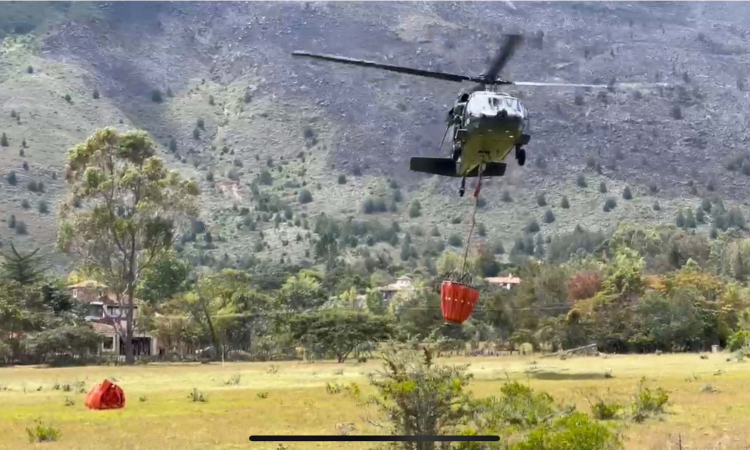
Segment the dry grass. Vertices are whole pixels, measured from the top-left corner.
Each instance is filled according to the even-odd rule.
[[[62,449],[123,449],[156,448],[164,449],[245,448],[250,433],[335,434],[337,424],[353,422],[354,434],[379,432],[364,422],[366,412],[347,396],[326,394],[325,383],[355,383],[365,387],[364,373],[378,368],[377,361],[361,365],[347,364],[342,375],[335,375],[341,366],[334,363],[307,363],[288,362],[278,364],[278,372],[269,374],[270,363],[240,363],[221,365],[157,365],[133,367],[97,367],[53,369],[23,367],[0,369],[0,449],[19,449],[29,447],[25,430],[38,417],[60,429],[60,442],[45,445]],[[641,376],[670,391],[671,406],[663,419],[628,425],[626,448],[634,449],[676,448],[677,436],[690,448],[714,448],[720,442],[723,449],[744,448],[750,436],[743,424],[750,409],[750,392],[745,388],[750,380],[750,366],[713,355],[704,361],[694,354],[653,356],[615,356],[607,358],[542,359],[537,357],[464,358],[440,359],[446,363],[469,363],[476,378],[471,387],[479,395],[494,395],[506,377],[528,380],[533,387],[551,393],[557,400],[575,404],[587,411],[588,406],[580,392],[594,390],[607,399],[627,401]],[[53,385],[85,381],[88,387],[106,377],[114,378],[125,390],[128,400],[126,408],[118,411],[89,412],[83,405],[83,394],[53,390]],[[194,387],[205,393],[209,401],[203,403],[189,401],[188,394]],[[720,390],[716,393],[703,393],[700,388],[708,381]],[[227,386],[224,380],[239,374],[240,384]],[[66,395],[75,399],[75,406],[63,406]],[[367,448],[349,444],[324,448]],[[253,448],[276,449],[275,445],[257,445]],[[315,445],[295,445],[295,448],[323,448]],[[611,368],[614,378],[605,378],[604,374]],[[145,396],[149,401],[136,401]]]

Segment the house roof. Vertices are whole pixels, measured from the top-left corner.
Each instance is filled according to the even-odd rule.
[[[491,277],[485,278],[486,281],[493,284],[520,284],[521,280],[521,279],[517,277],[510,276],[508,277]]]
[[[108,287],[107,286],[94,280],[85,280],[87,281],[79,282],[79,283],[68,286],[68,288],[86,288],[93,289],[97,288],[101,289],[105,289]]]

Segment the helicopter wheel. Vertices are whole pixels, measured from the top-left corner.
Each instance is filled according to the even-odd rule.
[[[524,166],[526,158],[526,154],[525,149],[518,147],[516,150],[516,158],[518,162],[519,166]]]

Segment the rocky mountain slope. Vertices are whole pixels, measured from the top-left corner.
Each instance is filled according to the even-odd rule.
[[[528,220],[537,219],[545,236],[574,226],[607,227],[624,220],[673,223],[678,208],[695,208],[704,196],[717,196],[744,209],[750,176],[750,158],[743,164],[747,139],[745,74],[749,60],[747,37],[750,7],[744,3],[428,2],[172,3],[8,3],[0,24],[0,132],[7,133],[8,147],[0,147],[0,221],[0,242],[17,241],[26,246],[51,246],[55,230],[54,203],[65,191],[61,178],[65,151],[99,127],[144,128],[152,134],[170,165],[203,182],[203,219],[215,239],[204,249],[185,242],[194,257],[261,258],[304,260],[311,241],[304,220],[323,212],[335,217],[380,218],[386,224],[395,219],[423,245],[420,231],[438,227],[442,240],[468,230],[469,199],[458,200],[455,181],[409,174],[408,157],[438,154],[446,113],[462,85],[359,68],[294,59],[289,54],[298,49],[478,75],[506,32],[520,32],[530,37],[503,75],[518,80],[584,82],[671,82],[673,89],[646,88],[615,92],[549,88],[512,88],[531,112],[530,162],[525,168],[512,167],[505,178],[492,180],[484,191],[487,204],[479,214],[489,239],[502,241],[508,249]],[[403,200],[381,214],[363,215],[362,204],[369,197],[389,202],[398,196],[388,178],[398,183]],[[271,219],[275,211],[259,211],[259,196],[267,197],[281,211],[278,225]],[[408,217],[409,205],[416,199],[422,203],[421,217]],[[617,197],[618,207],[608,213],[601,209],[607,197]],[[11,214],[26,226],[27,235],[9,227]],[[541,218],[547,209],[553,209],[556,221],[544,225]],[[312,192],[313,202],[299,203],[301,189]],[[43,192],[29,191],[29,181],[43,181]],[[621,199],[625,185],[633,191],[633,201]],[[549,206],[537,206],[537,194],[545,193]],[[575,185],[578,174],[586,175],[587,188]],[[569,197],[570,209],[559,207],[562,195]],[[11,170],[17,178],[15,185],[6,181]],[[507,190],[513,202],[500,200]],[[598,192],[603,180],[609,192]]]

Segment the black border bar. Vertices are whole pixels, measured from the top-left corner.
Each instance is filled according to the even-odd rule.
[[[249,439],[254,442],[442,442],[495,442],[500,440],[500,436],[484,435],[437,436],[402,436],[380,435],[343,435],[339,436],[319,435],[252,435]]]

